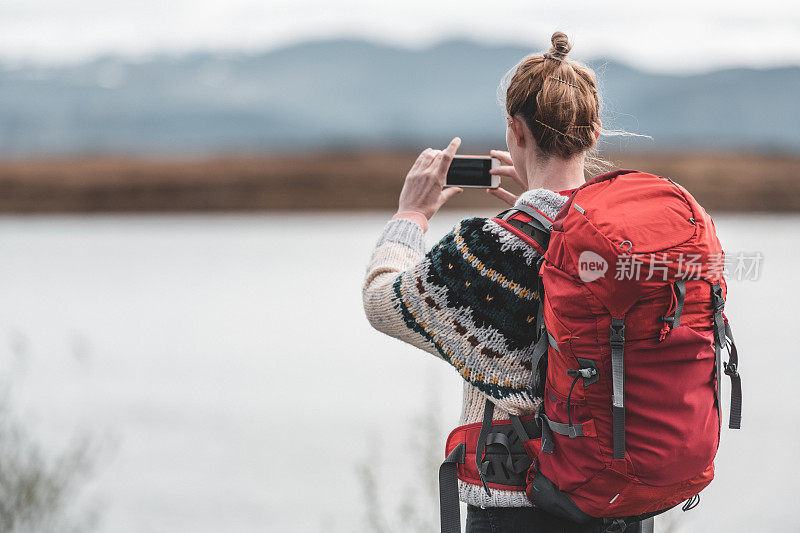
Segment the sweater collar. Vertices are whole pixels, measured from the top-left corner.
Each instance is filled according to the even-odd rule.
[[[535,208],[553,220],[569,198],[561,193],[542,188],[527,190],[519,196],[515,205],[523,204]],[[567,192],[571,193],[571,191],[562,191]]]

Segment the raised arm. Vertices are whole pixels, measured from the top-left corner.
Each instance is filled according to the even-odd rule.
[[[467,382],[494,399],[496,404],[512,414],[529,410],[535,405],[528,392],[531,384],[531,354],[534,341],[534,322],[540,297],[531,283],[538,254],[533,248],[492,219],[476,218],[464,219],[426,253],[424,239],[427,221],[456,190],[443,188],[446,172],[460,140],[455,139],[443,152],[428,150],[422,153],[407,177],[401,196],[398,214],[386,226],[376,245],[366,272],[363,288],[363,303],[368,320],[377,330],[431,353],[452,365]],[[552,218],[566,199],[553,191],[537,189],[524,193],[519,199],[505,191],[499,191],[509,203],[519,202],[533,205]]]
[[[375,329],[435,355],[452,365],[466,381],[494,399],[499,406],[512,413],[530,410],[533,403],[527,392],[531,378],[530,355],[534,341],[534,322],[539,296],[529,284],[537,256],[534,250],[490,219],[470,218],[461,221],[440,241],[424,254],[423,228],[412,220],[398,219],[388,223],[374,250],[363,285],[363,302],[367,317]]]

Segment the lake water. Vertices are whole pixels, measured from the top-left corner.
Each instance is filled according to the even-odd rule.
[[[420,455],[442,447],[446,433],[458,421],[461,379],[442,361],[371,330],[363,316],[359,289],[370,250],[389,215],[387,213],[306,215],[77,216],[0,218],[0,368],[11,385],[14,411],[51,452],[69,445],[76,434],[90,434],[100,450],[96,472],[79,500],[100,511],[99,531],[109,533],[366,531],[378,518],[368,512],[375,498],[385,514],[389,532],[401,501],[417,490],[416,510],[435,522],[436,503],[424,497],[430,487],[420,477]],[[800,495],[798,364],[796,267],[799,257],[800,216],[720,215],[715,219],[726,251],[762,252],[762,274],[757,281],[730,281],[728,312],[741,353],[745,404],[742,432],[724,431],[715,482],[703,493],[700,508],[679,517],[677,531],[799,531],[794,505]],[[462,215],[443,212],[435,218],[428,236],[429,246]],[[430,402],[435,403],[434,416],[424,416]],[[378,479],[379,493],[368,482]]]

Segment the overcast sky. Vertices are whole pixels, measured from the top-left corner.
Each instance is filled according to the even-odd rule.
[[[487,42],[532,45],[542,42],[557,28],[566,32],[574,42],[574,57],[587,59],[599,55],[611,56],[650,70],[681,72],[740,65],[761,66],[800,64],[800,3],[787,0],[733,1],[729,0],[652,2],[607,0],[603,1],[469,1],[440,3],[421,0],[406,0],[395,3],[369,0],[0,0],[0,62],[72,62],[100,55],[119,53],[128,56],[142,56],[156,52],[179,53],[196,50],[262,50],[304,40],[328,37],[361,37],[416,48],[450,37],[467,37]]]

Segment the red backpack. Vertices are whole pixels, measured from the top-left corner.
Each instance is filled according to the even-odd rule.
[[[458,496],[449,480],[455,477],[490,488],[523,488],[535,506],[577,523],[604,522],[609,531],[623,531],[628,524],[645,520],[686,500],[689,508],[696,503],[698,493],[712,481],[722,419],[719,376],[723,372],[732,378],[730,428],[740,428],[741,389],[736,348],[723,311],[726,293],[722,250],[711,218],[684,188],[668,179],[627,169],[599,175],[576,190],[553,221],[530,206],[518,205],[493,219],[538,249],[544,255],[539,264],[541,298],[538,339],[532,357],[534,374],[533,392],[543,399],[536,415],[492,423],[493,404],[488,401],[485,422],[456,428],[447,440],[447,458],[440,471],[443,531],[452,531],[452,500]],[[727,346],[730,360],[723,365],[720,352]]]

